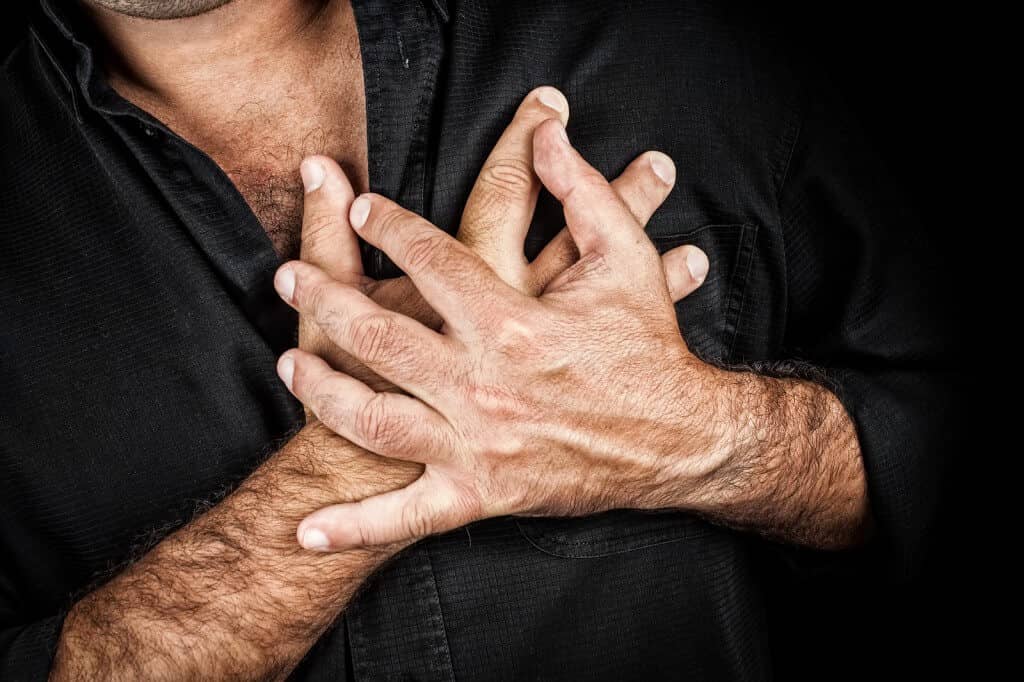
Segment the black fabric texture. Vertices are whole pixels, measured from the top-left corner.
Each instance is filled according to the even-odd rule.
[[[711,272],[702,287],[676,307],[689,347],[710,363],[806,376],[834,389],[856,424],[879,533],[865,553],[827,555],[784,548],[683,514],[616,511],[583,519],[492,519],[419,544],[379,573],[293,675],[300,680],[604,680],[645,679],[760,680],[772,677],[771,600],[766,599],[766,563],[780,572],[859,569],[900,578],[914,573],[933,533],[954,405],[950,332],[939,309],[943,275],[928,226],[913,216],[836,95],[791,62],[783,38],[731,3],[654,0],[642,3],[354,1],[366,77],[370,186],[453,232],[479,167],[524,95],[542,83],[562,88],[571,103],[570,138],[592,164],[611,177],[644,149],[664,150],[679,166],[679,184],[647,228],[660,251],[693,242],[710,254]],[[85,35],[55,2],[33,8],[28,36],[5,57],[0,80],[0,680],[45,679],[65,611],[77,597],[241,480],[303,422],[302,409],[276,378],[275,358],[294,344],[296,319],[270,286],[279,258],[245,201],[211,158],[108,88]],[[526,246],[532,256],[565,224],[556,201],[544,194]],[[400,273],[381,253],[365,249],[367,273],[380,278]]]

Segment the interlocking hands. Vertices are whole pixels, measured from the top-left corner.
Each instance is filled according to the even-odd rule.
[[[715,464],[724,444],[711,426],[714,405],[706,389],[719,373],[690,354],[680,334],[673,304],[701,284],[709,266],[705,255],[685,245],[660,257],[643,226],[670,192],[676,174],[669,158],[655,152],[640,156],[611,184],[574,150],[564,130],[569,105],[557,90],[542,87],[529,95],[488,159],[466,205],[458,240],[384,197],[368,193],[357,198],[337,164],[319,157],[305,161],[302,170],[307,190],[302,259],[282,265],[274,282],[280,295],[301,313],[300,347],[283,355],[277,367],[283,380],[312,413],[338,434],[379,455],[423,463],[423,474],[407,487],[357,502],[325,508],[307,517],[298,528],[300,542],[309,549],[329,550],[415,538],[452,529],[481,518],[512,513],[577,515],[618,507],[659,508],[676,506],[684,480],[694,480]],[[531,264],[523,257],[523,243],[542,183],[563,205],[568,227]],[[389,256],[409,277],[374,283],[363,274],[353,230]]]

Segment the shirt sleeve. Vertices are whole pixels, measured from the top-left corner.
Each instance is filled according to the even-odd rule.
[[[955,369],[951,301],[952,286],[963,279],[943,261],[942,233],[930,228],[910,211],[902,188],[891,180],[838,96],[818,93],[806,100],[801,123],[780,188],[779,213],[786,253],[787,289],[786,356],[805,362],[813,370],[806,374],[835,392],[855,425],[867,475],[869,499],[877,528],[868,553],[884,559],[882,566],[897,577],[908,577],[919,567],[930,542],[953,443],[954,410],[959,374]]]
[[[4,622],[0,623],[0,680],[24,682],[44,681],[48,679],[50,670],[63,624],[64,614],[59,614],[26,624],[15,625]]]

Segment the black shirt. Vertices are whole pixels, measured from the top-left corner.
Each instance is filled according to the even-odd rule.
[[[355,5],[365,75],[370,187],[451,230],[483,160],[525,93],[541,83],[561,87],[572,105],[571,137],[587,158],[610,177],[644,149],[662,149],[676,160],[681,181],[646,229],[661,251],[692,242],[708,252],[712,270],[703,286],[677,306],[688,346],[709,362],[810,377],[834,389],[857,424],[878,531],[873,547],[893,571],[906,573],[919,557],[935,512],[951,398],[946,330],[937,311],[939,274],[926,227],[912,220],[832,95],[791,67],[779,40],[750,8],[708,1],[653,0],[639,3],[476,0],[360,0]],[[275,376],[275,358],[294,343],[296,319],[270,288],[278,258],[256,218],[226,176],[206,155],[108,88],[82,27],[46,2],[33,16],[29,35],[2,66],[0,88],[0,680],[45,678],[66,608],[80,595],[246,476],[302,421],[302,411]],[[295,673],[297,679],[551,680],[692,679],[756,680],[771,676],[762,564],[766,543],[683,514],[617,511],[583,519],[494,519],[417,544],[376,576]],[[563,224],[557,204],[544,196],[526,248],[533,255]],[[369,275],[398,274],[380,253],[366,249]]]

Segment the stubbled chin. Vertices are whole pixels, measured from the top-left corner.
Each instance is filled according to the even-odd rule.
[[[156,20],[168,20],[188,18],[200,15],[218,8],[229,3],[234,0],[86,0],[94,5],[131,17]]]

